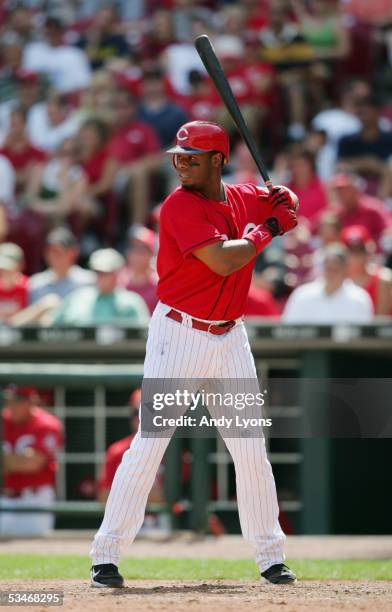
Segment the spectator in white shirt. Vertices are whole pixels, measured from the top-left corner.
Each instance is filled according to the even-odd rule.
[[[310,324],[361,323],[366,323],[372,320],[373,314],[373,308],[371,300],[367,292],[346,278],[347,272],[347,257],[346,250],[341,244],[333,244],[326,247],[324,255],[323,277],[313,282],[304,284],[293,291],[285,307],[281,320],[286,323]]]
[[[360,80],[355,80],[347,84],[343,89],[341,97],[340,106],[324,110],[318,113],[312,120],[312,129],[325,132],[327,139],[326,143],[320,152],[320,157],[322,158],[323,180],[329,180],[334,172],[337,158],[338,141],[344,136],[350,135],[359,132],[361,128],[361,122],[356,115],[357,106],[360,99],[369,95],[370,87],[368,83]]]
[[[85,89],[89,85],[91,78],[91,71],[88,59],[85,53],[81,49],[63,43],[63,26],[60,20],[54,17],[48,17],[45,23],[45,41],[33,42],[26,45],[23,58],[23,67],[28,70],[46,74],[48,77],[52,86],[62,93],[67,93],[79,91]]]
[[[72,110],[65,96],[52,91],[46,103],[42,102],[34,105],[29,112],[27,126],[29,138],[32,144],[38,148],[49,153],[54,152],[61,144],[65,139],[70,138],[78,132],[81,121],[79,115]]]

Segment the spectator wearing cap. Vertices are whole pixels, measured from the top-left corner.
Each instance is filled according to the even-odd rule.
[[[28,278],[22,272],[24,264],[24,257],[23,252],[18,245],[11,243],[2,243],[0,246],[0,322],[8,322],[14,314],[26,307],[28,303]]]
[[[23,62],[23,67],[28,70],[46,74],[54,88],[61,93],[66,94],[79,91],[84,89],[90,84],[91,72],[87,56],[82,50],[64,43],[64,27],[62,21],[54,17],[48,17],[45,22],[44,29],[45,41],[27,43],[24,49]]]
[[[42,163],[46,160],[46,154],[41,150],[33,146],[29,139],[27,134],[26,113],[21,107],[16,107],[11,112],[9,126],[2,148],[0,148],[0,154],[5,156],[11,163],[15,172],[16,182],[16,194],[22,192],[26,186],[29,180],[33,166],[37,164]]]
[[[347,259],[347,275],[354,283],[366,290],[371,298],[374,308],[375,315],[392,315],[392,271],[384,266],[376,264],[373,260],[375,246],[368,231],[365,226],[359,225],[354,225],[346,228],[342,231],[341,240],[346,245],[348,254]]]
[[[357,108],[357,115],[363,126],[359,132],[342,138],[338,145],[338,158],[340,168],[360,175],[367,181],[367,193],[378,194],[381,198],[389,195],[388,191],[391,180],[391,170],[388,163],[391,157],[392,147],[392,131],[387,131],[380,127],[380,116],[378,103],[370,96],[360,99]]]
[[[336,213],[343,229],[351,225],[364,225],[367,229],[372,239],[376,244],[378,249],[380,238],[384,230],[391,225],[391,214],[381,200],[374,198],[361,192],[361,181],[354,175],[347,173],[340,173],[333,177],[330,184],[334,198],[331,207]]]
[[[69,294],[79,288],[95,284],[95,276],[94,272],[81,268],[77,263],[79,255],[79,246],[76,238],[68,228],[64,227],[60,227],[51,231],[46,238],[46,244],[44,255],[48,268],[42,272],[36,274],[31,277],[29,281],[30,295],[30,303],[34,304],[46,296],[54,294],[61,300]]]
[[[113,102],[114,123],[113,128],[114,132],[108,144],[108,155],[117,161],[119,168],[116,179],[116,189],[122,192],[125,186],[127,195],[129,222],[135,224],[139,223],[144,224],[146,219],[150,198],[150,180],[151,174],[159,169],[162,163],[159,140],[157,135],[151,126],[137,118],[137,106],[136,101],[126,89],[120,89],[115,92]]]
[[[157,275],[155,267],[155,256],[157,244],[157,236],[153,231],[143,226],[135,226],[130,228],[128,235],[128,240],[127,259],[126,266],[120,270],[118,281],[119,286],[139,294],[143,299],[147,305],[151,315],[158,301],[157,294]]]
[[[373,307],[372,302],[367,292],[347,278],[347,253],[345,247],[339,244],[331,244],[324,250],[323,272],[322,277],[314,281],[297,287],[290,296],[283,312],[282,319],[285,323],[306,324],[319,324],[352,323],[363,324],[371,321],[373,316]]]
[[[57,468],[56,457],[63,443],[63,430],[59,419],[47,411],[38,406],[38,395],[32,387],[9,385],[3,393],[4,407],[2,415],[3,425],[3,455],[4,487],[0,503],[1,513],[0,534],[4,536],[42,536],[54,527],[54,518],[51,512],[39,512],[29,513],[6,511],[12,506],[19,508],[26,506],[48,507],[55,500],[55,480]]]
[[[125,325],[129,323],[143,326],[147,324],[149,319],[149,312],[143,299],[137,294],[118,287],[118,277],[119,271],[124,265],[125,261],[122,255],[111,247],[94,251],[90,257],[89,266],[97,275],[95,286],[81,288],[70,294],[62,303],[54,315],[53,324],[57,325],[84,326],[110,324],[114,325],[118,324]]]

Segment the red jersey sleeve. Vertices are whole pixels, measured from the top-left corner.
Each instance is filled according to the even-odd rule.
[[[32,448],[45,455],[50,460],[55,459],[63,444],[63,435],[60,423],[57,428],[53,427],[40,429],[35,432],[35,441],[29,446]]]
[[[176,242],[180,250],[184,257],[190,255],[194,250],[219,241],[224,241],[227,237],[220,232],[209,219],[206,211],[198,197],[191,194],[184,194],[179,190],[172,199],[166,201],[161,211],[160,222],[168,233]]]

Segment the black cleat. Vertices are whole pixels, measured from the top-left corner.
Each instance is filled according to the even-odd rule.
[[[91,586],[94,587],[120,588],[124,586],[124,581],[123,577],[119,574],[117,566],[113,564],[100,564],[92,566],[91,571]]]
[[[261,573],[261,575],[264,579],[273,584],[293,584],[297,582],[296,576],[287,566],[282,563],[273,565],[264,572]]]

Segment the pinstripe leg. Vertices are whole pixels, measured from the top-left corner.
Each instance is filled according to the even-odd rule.
[[[264,438],[232,438],[224,437],[226,445],[233,459],[235,468],[239,515],[243,536],[253,547],[255,551],[256,562],[262,572],[269,567],[284,560],[283,548],[285,537],[278,520],[279,510],[277,501],[276,488],[271,466],[267,456]],[[254,361],[244,327],[239,326],[226,336],[221,345],[221,365],[219,376],[228,379],[251,379],[256,377]],[[243,384],[240,388],[243,391]]]
[[[129,449],[125,454],[115,476],[107,502],[103,522],[94,540],[90,554],[93,560],[93,565],[108,563],[118,564],[123,547],[133,541],[143,522],[147,499],[164,453],[171,439],[158,437],[141,437],[140,428]],[[206,333],[194,330],[169,319],[158,309],[151,322],[150,326],[144,370],[145,379],[167,379],[169,391],[172,377],[185,379],[212,376],[217,363],[217,349]]]

